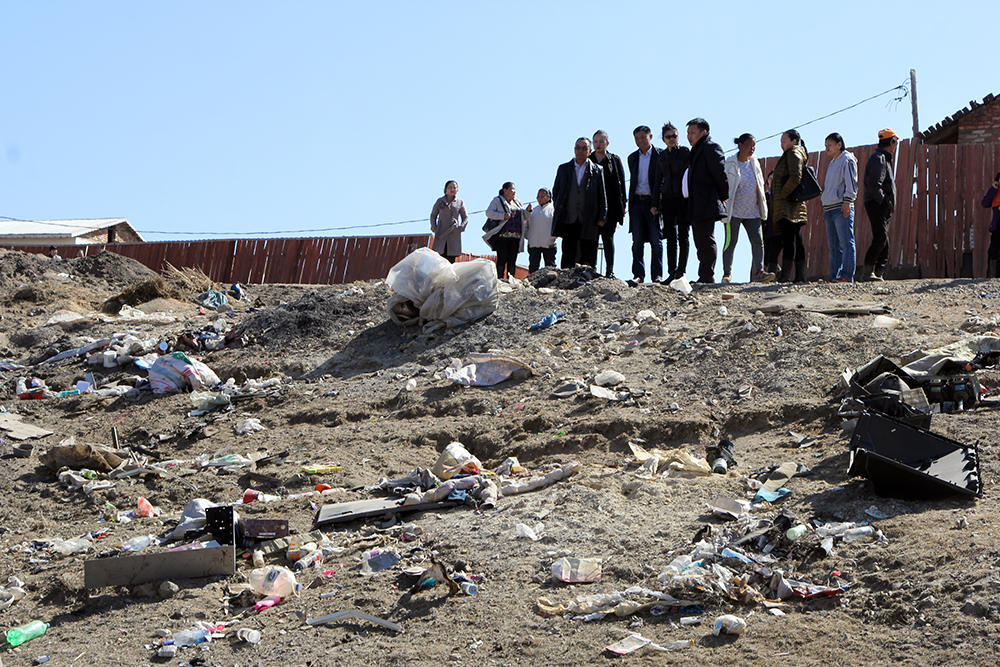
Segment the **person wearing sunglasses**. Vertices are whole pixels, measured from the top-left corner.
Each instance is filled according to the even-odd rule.
[[[872,240],[864,259],[860,281],[883,281],[889,258],[888,231],[890,218],[895,209],[896,199],[896,190],[894,180],[894,157],[899,138],[895,131],[890,128],[886,128],[878,132],[878,145],[866,164],[864,179],[864,204],[872,230]]]
[[[668,122],[662,126],[661,136],[666,148],[659,153],[658,176],[660,180],[659,189],[659,211],[661,216],[663,236],[666,241],[666,259],[668,273],[663,282],[668,283],[683,276],[686,272],[690,248],[690,228],[686,213],[687,204],[682,192],[682,179],[690,159],[690,149],[679,144],[679,131],[672,123]]]

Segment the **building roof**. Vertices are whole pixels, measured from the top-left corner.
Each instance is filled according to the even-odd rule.
[[[102,218],[99,219],[41,220],[0,220],[0,239],[7,237],[48,239],[55,238],[77,237],[123,223],[132,227],[126,218]],[[137,235],[142,238],[136,230]]]
[[[962,109],[921,133],[920,137],[924,143],[931,144],[954,143],[957,137],[960,121],[968,115],[985,106],[993,103],[1000,99],[989,93],[980,104],[975,101],[970,101],[969,106]]]

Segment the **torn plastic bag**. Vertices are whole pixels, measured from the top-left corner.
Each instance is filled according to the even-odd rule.
[[[510,378],[517,379],[525,379],[536,374],[534,370],[525,363],[511,357],[500,355],[474,353],[468,355],[463,362],[455,358],[445,370],[445,376],[453,382],[467,386],[492,386]]]
[[[218,384],[220,380],[216,374],[204,364],[181,352],[175,352],[159,357],[149,370],[149,381],[154,394],[164,394],[181,390],[188,386],[194,389],[200,389]]]

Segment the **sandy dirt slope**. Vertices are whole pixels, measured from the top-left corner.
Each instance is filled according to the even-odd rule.
[[[663,286],[632,287],[602,277],[570,289],[578,275],[559,271],[543,291],[547,276],[501,296],[499,309],[481,322],[429,335],[395,325],[385,314],[390,289],[380,282],[324,287],[293,285],[252,286],[221,324],[242,334],[245,345],[198,356],[224,380],[282,378],[280,387],[195,417],[189,395],[102,397],[88,394],[35,401],[18,400],[14,380],[24,374],[40,377],[55,391],[70,390],[91,371],[105,384],[145,373],[132,365],[110,369],[75,358],[3,374],[0,404],[24,423],[50,430],[30,459],[12,456],[13,439],[1,432],[0,586],[12,575],[24,582],[25,596],[0,613],[4,629],[36,619],[52,624],[46,635],[0,655],[5,665],[30,665],[41,655],[58,665],[164,664],[275,665],[606,664],[604,647],[636,632],[662,645],[692,639],[690,648],[666,655],[646,648],[616,660],[631,664],[734,665],[997,665],[1000,580],[997,524],[998,412],[991,407],[933,418],[932,431],[979,447],[985,493],[981,499],[898,500],[876,496],[869,481],[847,475],[849,438],[842,433],[834,395],[839,374],[882,354],[894,360],[995,328],[1000,281],[913,281],[855,285],[730,285],[705,288],[685,298]],[[401,525],[380,518],[341,524],[326,531],[342,552],[297,578],[308,588],[261,614],[245,611],[246,597],[227,596],[245,582],[253,565],[241,558],[234,576],[174,580],[177,590],[148,586],[84,589],[82,564],[134,536],[167,533],[190,499],[237,503],[247,487],[284,496],[311,491],[318,482],[344,491],[333,495],[238,506],[241,517],[287,519],[293,531],[308,532],[320,503],[374,497],[362,488],[433,464],[446,445],[458,440],[491,471],[513,455],[530,471],[580,461],[581,473],[544,489],[500,499],[495,508],[458,507],[401,516],[423,533],[403,542]],[[21,253],[0,252],[0,360],[27,365],[120,331],[171,343],[220,319],[185,300],[161,299],[142,309],[172,313],[178,321],[103,321],[90,315],[152,273],[130,260],[111,255],[57,262]],[[752,593],[737,601],[697,579],[686,587],[665,587],[656,577],[708,526],[718,541],[736,528],[711,514],[706,504],[718,495],[746,499],[743,475],[792,461],[812,472],[789,480],[790,497],[752,509],[754,523],[786,514],[799,520],[869,522],[886,541],[841,542],[828,557],[817,553],[811,535],[793,546],[779,542],[769,562],[747,567],[728,562],[753,590],[767,596],[772,571],[822,586],[848,584],[839,596],[789,600],[777,617]],[[141,460],[190,460],[222,450],[252,458],[288,452],[258,471],[279,478],[284,486],[264,487],[246,474],[189,465],[184,477],[197,491],[170,477],[141,474],[90,494],[63,487],[37,454],[72,436],[77,443],[111,444],[113,428]],[[680,625],[681,614],[700,615],[668,605],[592,621],[540,613],[539,597],[555,603],[632,588],[666,591],[704,608],[700,624]],[[735,441],[738,466],[725,475],[637,479],[630,442],[672,453],[681,447],[701,457],[722,437]],[[801,311],[771,316],[758,312],[775,292],[883,304],[902,325],[894,329],[873,328],[874,315],[839,317]],[[487,387],[461,387],[442,374],[453,358],[492,350],[530,363],[536,375]],[[430,555],[479,577],[479,594],[449,596],[442,585],[410,594],[414,579],[401,570],[427,563]],[[616,402],[581,394],[557,399],[550,392],[571,377],[588,381],[607,368],[621,373],[631,400]],[[181,631],[199,622],[232,623],[210,643],[182,649],[170,660],[156,657],[158,628]],[[603,559],[603,578],[597,583],[564,584],[551,576],[552,561],[563,553]],[[351,608],[404,626],[402,634],[361,621],[311,627],[302,620]],[[393,546],[405,557],[399,564],[369,577],[360,576],[362,553]],[[106,533],[86,554],[59,556],[45,541]],[[109,502],[122,512],[134,509],[141,495],[163,510],[162,516],[107,523]],[[712,636],[713,621],[720,614],[735,614],[748,622],[742,636]],[[1000,373],[991,366],[977,372],[989,398],[996,397]],[[44,326],[59,309],[89,316],[75,323]],[[545,524],[541,540],[518,539],[515,526]],[[647,309],[661,321],[642,335],[631,325]],[[547,330],[528,328],[554,309],[567,318]],[[339,472],[305,476],[301,466],[331,463],[343,467]],[[261,630],[262,642],[250,646],[234,636],[240,627]],[[236,424],[256,417],[267,430],[237,435]],[[266,558],[269,564],[290,566],[280,552]],[[803,449],[790,431],[811,439]]]

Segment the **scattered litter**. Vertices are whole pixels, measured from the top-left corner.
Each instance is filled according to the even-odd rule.
[[[595,384],[602,387],[615,386],[625,381],[625,376],[617,371],[611,370],[603,370],[596,375],[594,379]]]
[[[366,620],[401,633],[403,630],[402,626],[395,624],[356,610],[343,610],[326,616],[310,619],[305,622],[309,625],[317,625],[347,620]]]
[[[633,634],[623,639],[604,648],[605,651],[619,655],[626,655],[650,644],[651,640],[638,634]]]
[[[556,578],[566,583],[589,583],[599,581],[602,576],[602,559],[596,558],[583,558],[563,557],[554,562],[551,567],[551,571]]]
[[[741,635],[747,626],[746,621],[735,616],[731,615],[722,615],[716,619],[713,630],[713,635],[718,636],[721,634],[736,635]]]
[[[519,523],[514,527],[518,538],[525,538],[534,541],[540,540],[543,536],[544,524],[538,523],[532,528],[523,523]]]
[[[530,330],[537,330],[549,328],[558,322],[564,321],[566,319],[566,315],[557,313],[554,309],[551,314],[542,318],[539,322],[530,326]]]
[[[249,418],[238,422],[235,426],[236,435],[244,435],[249,433],[267,430],[265,426],[262,425],[260,419],[254,418]]]
[[[453,382],[467,386],[492,386],[508,379],[524,379],[535,375],[535,371],[528,365],[514,358],[501,355],[476,353],[468,355],[464,361],[453,359],[451,365],[444,369],[445,377]]]

